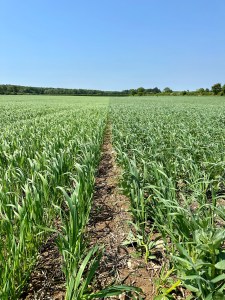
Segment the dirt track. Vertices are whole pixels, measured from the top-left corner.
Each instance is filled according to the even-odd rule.
[[[102,155],[96,179],[93,205],[87,230],[87,233],[90,239],[90,247],[96,244],[104,246],[105,250],[100,266],[96,275],[97,280],[96,289],[100,289],[105,287],[110,284],[125,284],[139,287],[144,291],[143,298],[147,300],[153,299],[153,284],[151,280],[152,274],[152,268],[148,265],[146,265],[143,259],[134,258],[135,250],[132,246],[128,247],[123,246],[122,243],[126,240],[130,230],[129,223],[131,216],[129,212],[129,199],[120,193],[118,186],[119,177],[121,171],[115,163],[115,154],[112,147],[110,126],[106,131],[102,148]],[[64,289],[65,279],[62,270],[62,258],[56,245],[56,234],[53,234],[41,248],[37,263],[31,275],[27,289],[22,296],[20,300],[63,300],[65,295],[65,287]],[[129,295],[122,295],[119,297],[112,297],[109,299],[130,299]]]
[[[132,246],[126,247],[121,244],[126,240],[130,230],[128,222],[132,220],[129,211],[129,200],[126,196],[122,195],[118,187],[119,176],[121,171],[115,163],[115,154],[112,147],[110,126],[106,131],[102,151],[102,156],[98,172],[96,179],[93,208],[91,212],[91,216],[88,230],[91,238],[91,244],[105,245],[105,253],[101,262],[97,277],[98,289],[112,283],[122,283],[136,286],[142,288],[145,295],[145,299],[152,300],[153,287],[149,270],[143,259],[137,259],[133,258],[135,250]],[[122,297],[112,299],[129,299],[128,295]]]

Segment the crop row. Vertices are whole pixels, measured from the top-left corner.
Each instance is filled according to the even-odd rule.
[[[106,110],[91,109],[55,110],[50,112],[42,107],[39,113],[31,109],[30,113],[23,109],[19,110],[14,105],[10,114],[3,116],[4,129],[0,134],[0,233],[1,237],[0,244],[0,299],[17,299],[25,287],[31,271],[35,264],[40,247],[50,233],[55,230],[54,225],[55,219],[60,219],[60,232],[58,236],[58,245],[64,260],[64,270],[66,281],[66,299],[78,299],[82,293],[86,293],[88,287],[82,284],[82,280],[76,281],[78,272],[81,279],[83,275],[80,269],[87,252],[86,248],[87,244],[84,235],[91,205],[94,182],[95,171],[99,161],[101,144],[106,121]],[[94,248],[85,263],[90,263],[90,259],[99,249]],[[28,117],[19,119],[26,112]],[[68,208],[65,213],[65,202]]]
[[[0,188],[0,299],[18,299],[26,288],[31,272],[35,267],[40,248],[52,233],[56,233],[58,248],[63,258],[63,271],[65,275],[66,300],[102,298],[111,295],[117,295],[126,290],[138,291],[138,289],[122,286],[109,287],[101,291],[94,291],[92,283],[103,251],[97,246],[89,250],[86,227],[91,209],[96,169],[99,163],[104,132],[108,117],[111,121],[114,147],[117,151],[117,159],[123,170],[122,185],[124,192],[130,196],[134,227],[133,234],[130,238],[144,251],[146,260],[158,260],[159,250],[163,256],[161,272],[155,282],[158,295],[155,299],[168,299],[172,298],[171,292],[178,292],[185,288],[185,299],[223,299],[225,284],[225,252],[224,248],[225,232],[225,203],[224,199],[225,159],[224,151],[225,141],[225,107],[221,100],[215,105],[199,100],[197,104],[194,99],[160,99],[156,98],[112,99],[108,113],[108,99],[87,98],[71,98],[63,99],[56,97],[47,98],[18,96],[12,99],[6,97],[0,99]],[[55,228],[56,221],[60,228]]]
[[[90,249],[86,229],[92,204],[96,171],[99,164],[104,133],[107,124],[108,106],[107,108],[108,99],[87,98],[29,97],[17,96],[19,97],[0,97],[0,124],[2,129],[0,133],[0,271],[0,298],[4,300],[13,299],[20,299],[21,294],[25,292],[32,272],[35,268],[42,245],[52,236],[57,237],[55,241],[63,260],[62,268],[65,279],[65,300],[95,299],[121,294],[125,290],[134,292],[139,289],[125,286],[109,286],[99,292],[94,285],[94,278],[104,249],[97,245]]]
[[[111,102],[111,116],[113,128],[113,142],[118,154],[117,159],[123,170],[122,184],[124,191],[130,196],[135,232],[133,239],[137,244],[145,250],[146,259],[157,259],[156,253],[160,249],[164,258],[161,273],[155,282],[158,293],[157,299],[173,299],[171,292],[178,291],[181,285],[186,289],[185,299],[223,299],[225,287],[225,250],[224,246],[225,236],[225,203],[224,199],[225,159],[224,151],[225,143],[225,134],[224,117],[225,109],[223,103],[219,106],[207,105],[199,100],[198,104],[190,102],[184,103],[177,102],[171,103],[158,102],[154,103],[146,99],[135,99],[126,103],[119,103]]]

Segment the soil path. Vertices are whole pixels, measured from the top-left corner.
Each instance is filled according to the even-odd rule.
[[[143,299],[152,300],[154,291],[152,279],[155,274],[155,270],[141,258],[134,258],[136,251],[132,246],[128,247],[123,246],[123,243],[126,239],[131,229],[128,223],[132,220],[129,210],[129,200],[126,196],[122,195],[118,187],[118,183],[121,171],[116,164],[115,159],[115,152],[113,151],[111,137],[111,129],[108,125],[104,138],[102,150],[102,156],[98,171],[95,184],[94,201],[87,230],[90,238],[90,247],[96,244],[104,246],[105,250],[100,266],[96,275],[98,289],[103,288],[110,284],[125,284],[140,287],[143,291]],[[40,251],[37,263],[30,277],[27,289],[19,300],[63,300],[65,296],[65,279],[62,270],[62,257],[59,252],[56,242],[57,234],[53,234],[42,247]],[[125,300],[132,299],[127,295],[122,295],[118,297],[111,297],[106,299],[116,299]],[[56,227],[60,226],[56,223]]]
[[[126,247],[122,245],[130,232],[129,221],[131,221],[131,216],[129,212],[129,200],[126,196],[122,195],[118,187],[119,178],[121,171],[116,164],[115,159],[115,154],[112,147],[111,134],[111,129],[109,125],[106,130],[102,151],[102,156],[96,180],[93,206],[88,230],[91,238],[91,245],[97,244],[104,245],[105,252],[100,265],[97,276],[97,287],[102,288],[111,283],[121,283],[135,286],[140,288],[144,291],[143,299],[149,300],[153,299],[152,269],[150,271],[150,266],[145,263],[143,259],[134,258],[135,250],[133,247]],[[129,296],[122,295],[119,297],[112,297],[108,299],[130,299]]]

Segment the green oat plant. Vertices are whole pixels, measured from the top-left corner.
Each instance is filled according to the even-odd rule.
[[[93,103],[90,107],[78,102],[59,98],[19,97],[17,101],[2,101],[0,96],[1,109],[0,114],[1,131],[0,136],[0,255],[0,298],[4,300],[13,299],[18,299],[26,287],[28,279],[35,264],[40,247],[54,229],[54,222],[58,215],[58,209],[64,201],[60,190],[56,186],[61,186],[70,193],[74,188],[70,176],[76,176],[77,169],[76,164],[82,165],[87,159],[87,152],[92,156],[88,158],[98,164],[107,111],[104,106],[97,108]]]
[[[125,100],[120,105],[111,103],[111,117],[114,121],[113,126],[113,143],[117,151],[117,160],[123,170],[123,178],[122,183],[125,193],[129,195],[131,203],[131,209],[136,226],[140,228],[145,240],[147,240],[150,225],[160,233],[164,241],[165,254],[174,266],[177,278],[181,280],[181,284],[191,291],[195,299],[214,299],[224,297],[224,272],[223,268],[224,252],[224,206],[219,206],[224,188],[224,172],[225,160],[224,151],[225,141],[224,137],[225,129],[221,124],[225,110],[224,102],[217,101],[215,105],[204,99],[197,101],[197,98],[188,101],[177,98],[166,102],[160,99],[145,98],[141,99],[134,98],[128,105]],[[172,296],[164,293],[163,298]]]
[[[61,188],[69,208],[69,218],[64,215],[63,220],[62,234],[60,234],[58,242],[59,247],[64,259],[64,271],[66,279],[66,294],[65,299],[70,300],[76,299],[79,300],[98,299],[103,297],[107,297],[119,295],[124,292],[131,292],[136,295],[140,294],[141,290],[132,286],[118,285],[110,286],[98,292],[93,292],[91,285],[94,281],[96,271],[99,265],[100,260],[102,256],[102,250],[97,246],[88,251],[88,245],[85,236],[85,229],[88,221],[92,198],[90,192],[86,186],[87,184],[91,188],[91,182],[94,178],[88,178],[86,172],[85,176],[80,176],[80,182],[76,181],[76,187],[72,195],[70,196]],[[80,173],[83,173],[82,169],[80,167]]]

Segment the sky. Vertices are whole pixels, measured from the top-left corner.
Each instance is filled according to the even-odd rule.
[[[194,90],[198,88],[209,88],[216,82],[225,83],[225,0],[219,0],[62,0],[0,0],[0,84],[13,84],[33,86],[112,90],[121,90],[140,87],[149,88],[157,87],[162,88],[169,87],[175,90]]]

